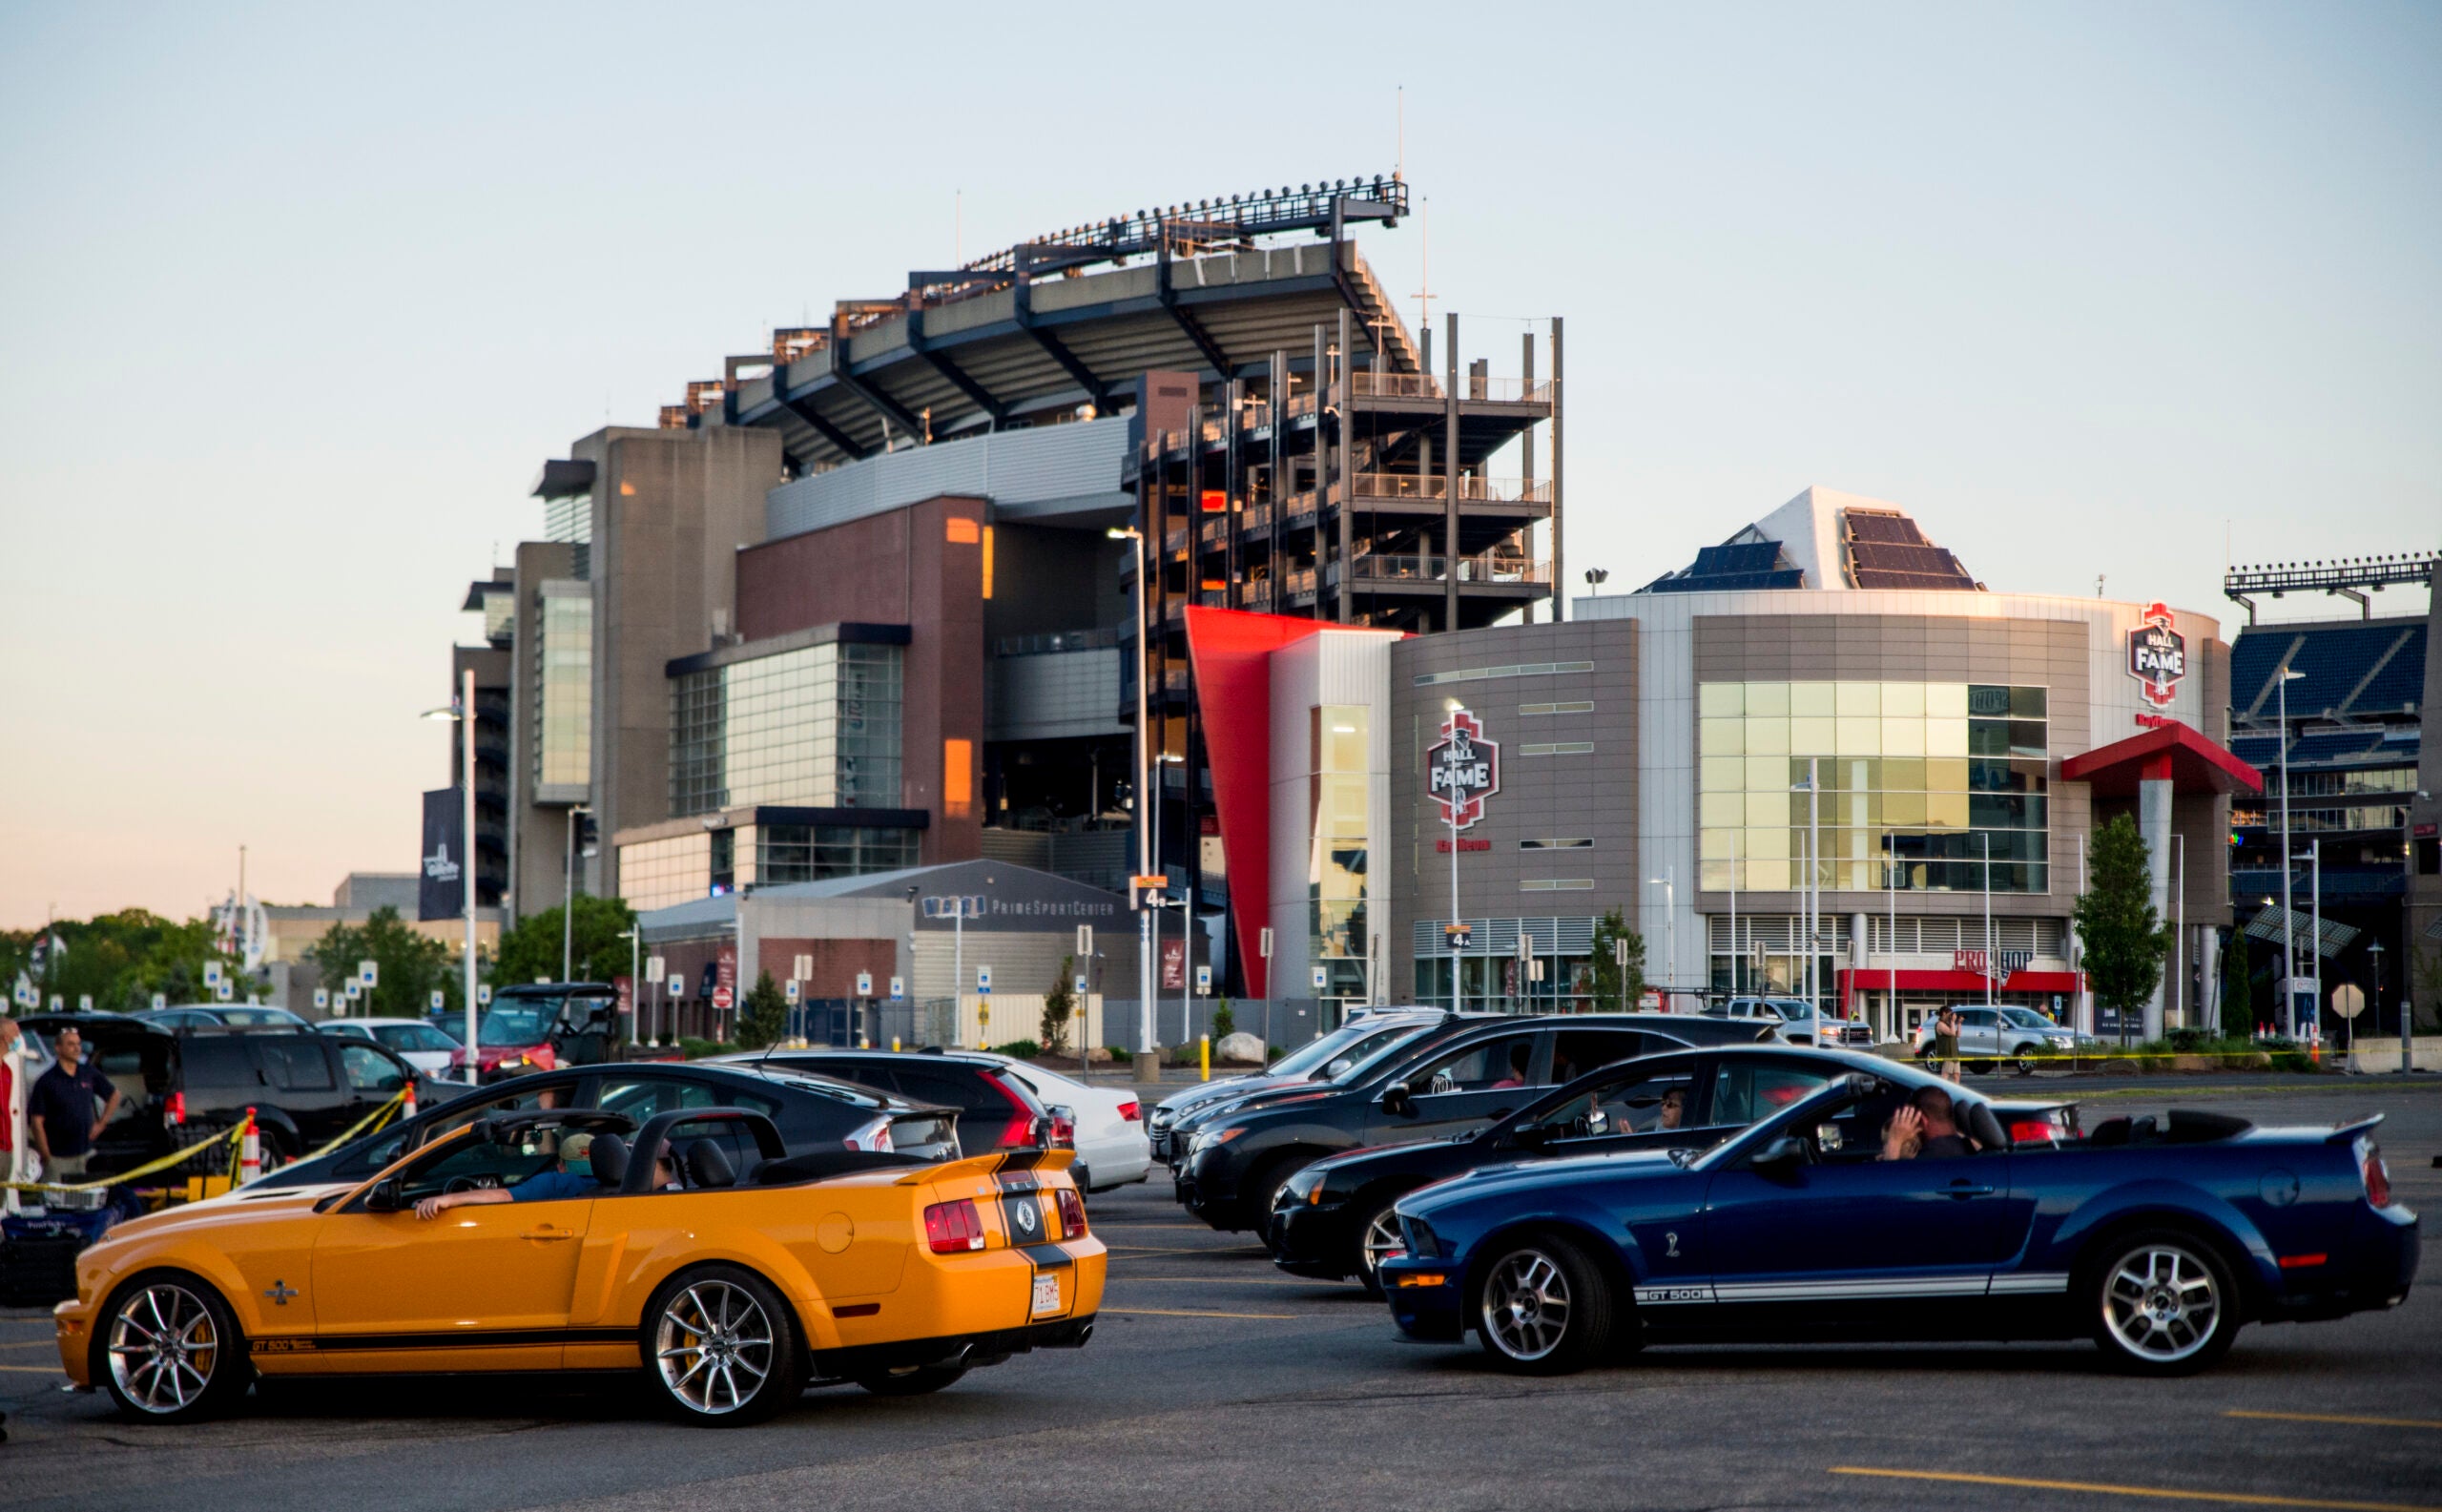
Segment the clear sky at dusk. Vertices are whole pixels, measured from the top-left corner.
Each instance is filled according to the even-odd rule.
[[[840,298],[897,294],[906,270],[1135,207],[1393,167],[1396,87],[1406,85],[1406,174],[1430,205],[1434,306],[1462,315],[1464,352],[1514,372],[1520,316],[1568,320],[1570,560],[1632,588],[1813,484],[1898,501],[1993,588],[2166,600],[2240,622],[2217,590],[2226,535],[2240,561],[2405,550],[2442,543],[2442,9],[2393,5],[1693,5],[1314,7],[1233,13],[1229,9],[11,6],[0,13],[0,927],[135,904],[183,917],[229,889],[243,842],[255,890],[273,901],[324,901],[343,873],[414,865],[418,790],[445,781],[447,656],[465,587],[542,523],[526,490],[540,462],[607,421],[645,425],[693,380]],[[1418,288],[1422,226],[1361,234],[1395,291]]]

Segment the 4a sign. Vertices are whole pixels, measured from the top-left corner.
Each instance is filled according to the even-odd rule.
[[[1481,725],[1470,712],[1460,709],[1452,711],[1442,728],[1439,740],[1426,751],[1428,792],[1442,810],[1444,820],[1454,829],[1467,829],[1483,817],[1485,800],[1500,791],[1499,743],[1484,738]]]
[[[2169,708],[2175,697],[2179,685],[2188,672],[2184,638],[2173,627],[2173,616],[2164,604],[2156,601],[2145,608],[2142,623],[2128,633],[2127,670],[2141,684],[2142,696],[2157,708]]]

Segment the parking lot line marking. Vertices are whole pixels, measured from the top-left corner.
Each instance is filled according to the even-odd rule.
[[[58,1377],[64,1374],[56,1367],[39,1367],[6,1365],[0,1365],[0,1372],[38,1374]]]
[[[2246,1492],[2152,1487],[1963,1473],[1833,1465],[1829,1471],[1832,1474],[2024,1488],[2149,1499],[2204,1502],[2226,1504],[2318,1509],[2328,1512],[2442,1512],[2433,1505],[2288,1497]]]
[[[1172,1254],[1223,1256],[1265,1252],[1254,1246],[1240,1246],[1226,1248],[1176,1248],[1107,1246],[1107,1253],[1114,1254]]]
[[[2248,1410],[2229,1410],[2224,1415],[2229,1418],[2350,1425],[2442,1429],[2442,1419],[2424,1419],[2377,1417]]]
[[[6,1343],[0,1343],[0,1349],[26,1349],[51,1346],[55,1347],[55,1341],[52,1339],[35,1339]]]
[[[1278,1320],[1294,1320],[1299,1315],[1289,1315],[1208,1311],[1102,1308],[1098,1311],[1104,1315]]]
[[[1111,1282],[1125,1281],[1128,1282],[1143,1281],[1149,1285],[1211,1284],[1215,1285],[1327,1288],[1333,1286],[1331,1282],[1258,1276],[1247,1277],[1193,1277],[1112,1274],[1106,1278]]]

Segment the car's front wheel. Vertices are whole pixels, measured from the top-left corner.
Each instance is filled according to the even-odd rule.
[[[1608,1285],[1592,1259],[1575,1243],[1556,1236],[1538,1235],[1503,1248],[1484,1270],[1478,1290],[1478,1323],[1484,1348],[1505,1368],[1521,1374],[1556,1375],[1574,1372],[1596,1360],[1608,1346],[1613,1330],[1613,1306]]]
[[[2240,1325],[2239,1299],[2232,1274],[2212,1247],[2182,1230],[2145,1231],[2118,1238],[2099,1253],[2098,1261],[2083,1274],[2080,1292],[2094,1313],[2096,1336],[2107,1357],[2122,1369],[2146,1376],[2182,1376],[2199,1371],[2227,1352]]]
[[[680,1419],[716,1427],[763,1421],[800,1397],[806,1383],[806,1357],[790,1307],[763,1278],[738,1266],[719,1264],[695,1267],[664,1283],[646,1312],[641,1341],[649,1384]]]
[[[2036,1058],[2041,1047],[2034,1044],[2020,1045],[2014,1050],[2011,1065],[2016,1073],[2021,1077],[2032,1076],[2039,1064]]]
[[[1370,1200],[1360,1212],[1356,1227],[1356,1276],[1369,1295],[1379,1298],[1383,1294],[1378,1269],[1383,1261],[1405,1253],[1405,1241],[1396,1215],[1397,1195],[1385,1195]]]
[[[99,1331],[104,1346],[101,1379],[123,1417],[135,1421],[185,1422],[216,1416],[245,1393],[253,1375],[244,1340],[225,1301],[210,1285],[183,1272],[156,1271],[139,1274],[114,1294],[100,1315]]]

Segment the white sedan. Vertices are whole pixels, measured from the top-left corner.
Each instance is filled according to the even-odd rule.
[[[1146,1180],[1151,1165],[1151,1145],[1134,1089],[1096,1087],[1032,1063],[983,1052],[963,1051],[962,1056],[994,1061],[1030,1088],[1045,1106],[1070,1108],[1075,1123],[1076,1180],[1080,1188],[1097,1191]]]
[[[449,1075],[451,1052],[457,1049],[460,1043],[424,1019],[394,1017],[327,1019],[315,1026],[323,1034],[370,1040],[389,1048],[422,1071],[439,1078]]]

